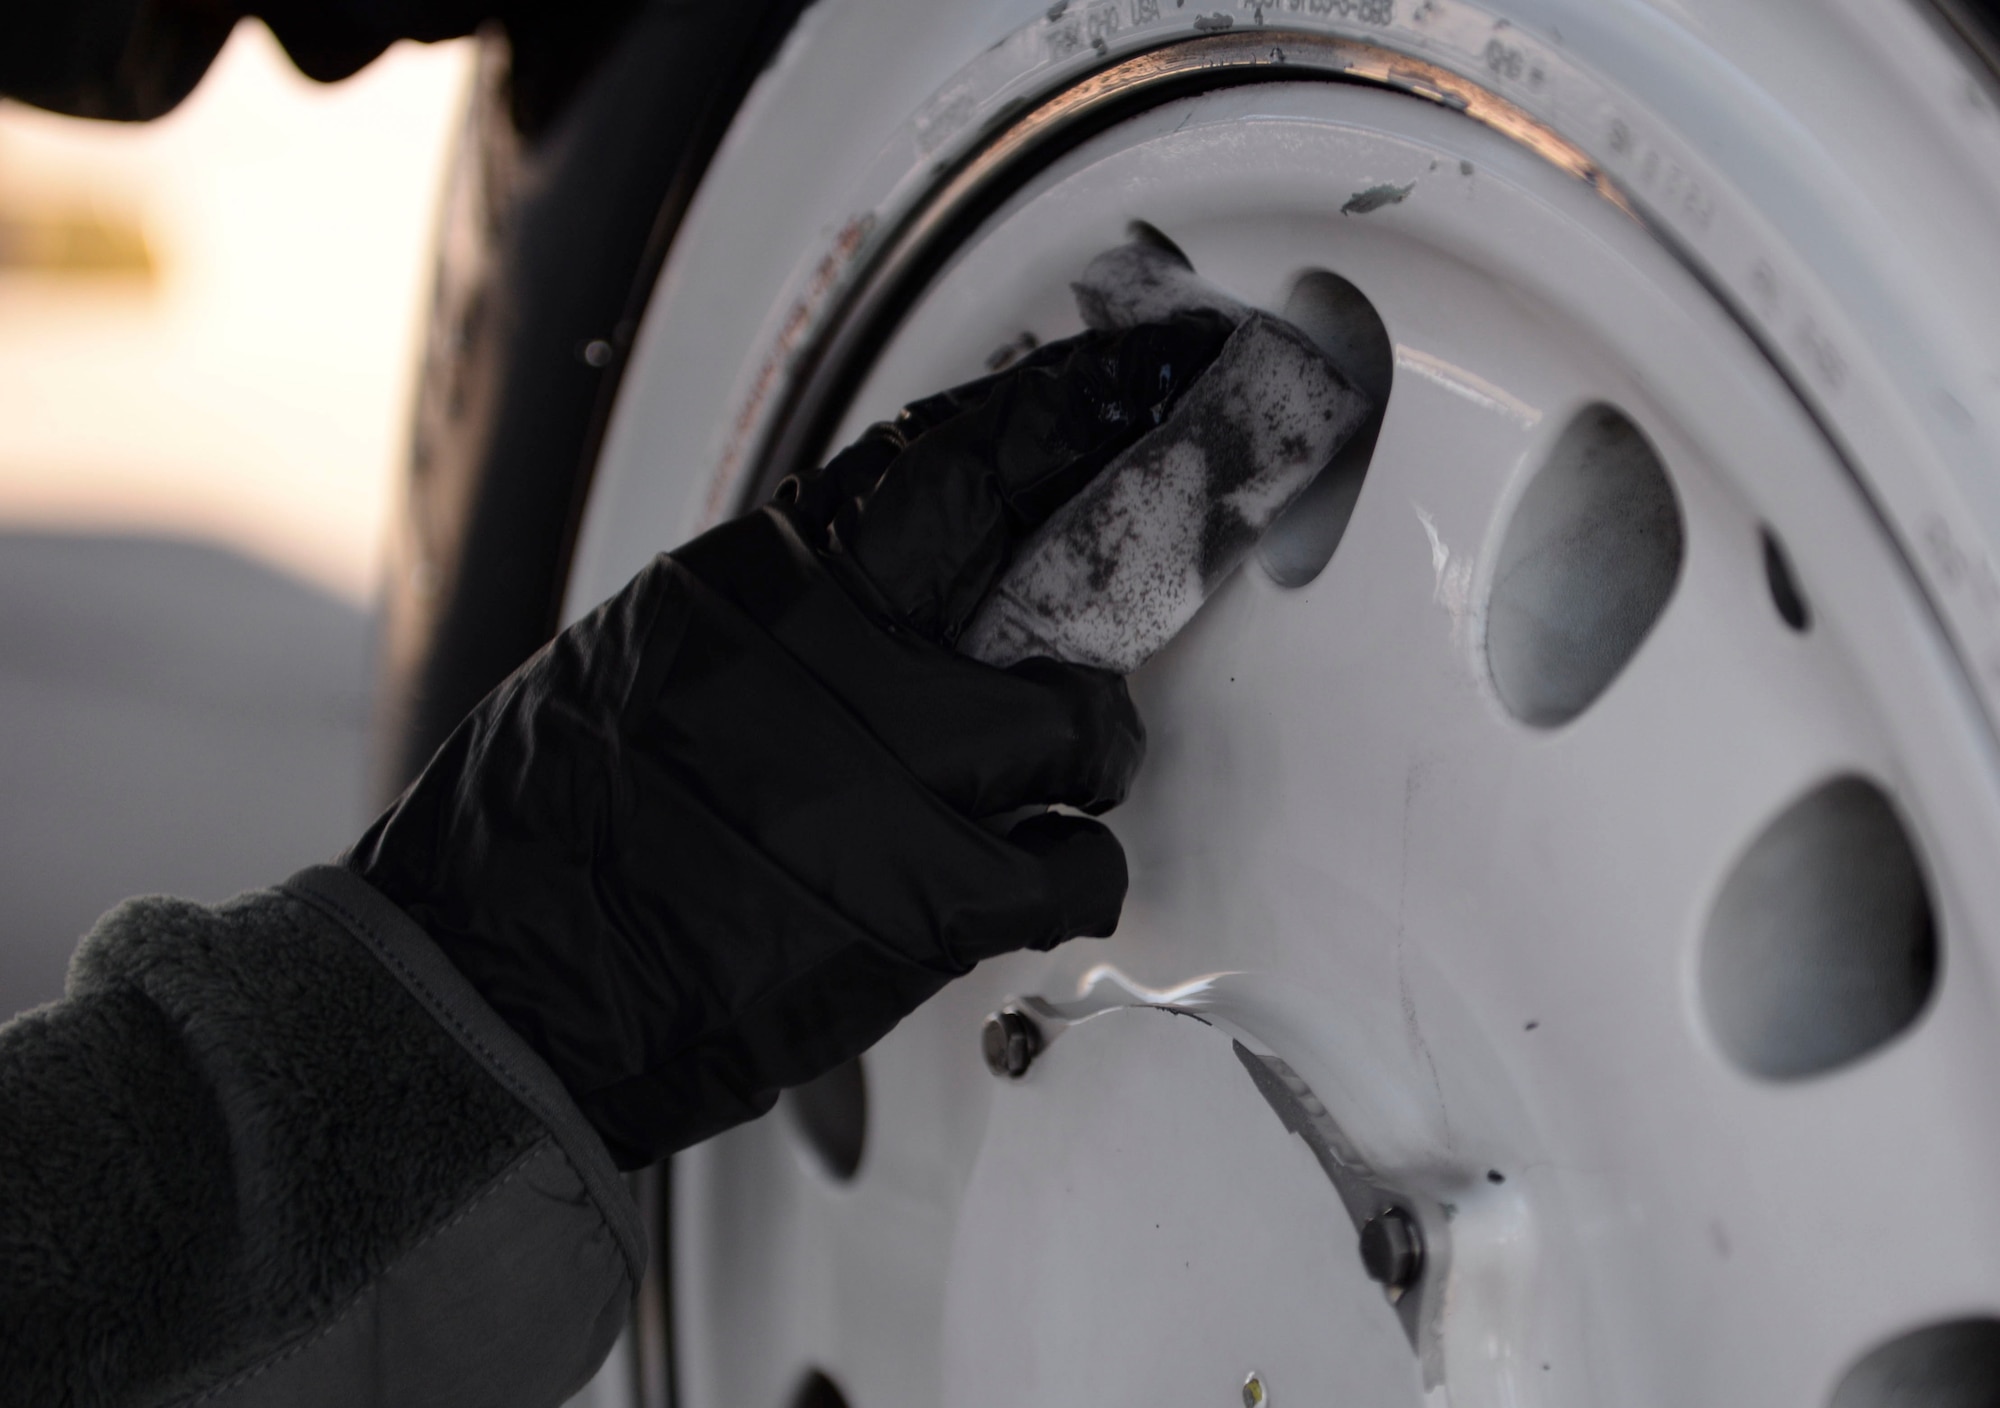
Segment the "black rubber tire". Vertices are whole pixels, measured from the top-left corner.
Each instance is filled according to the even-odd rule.
[[[378,691],[378,788],[384,802],[410,782],[468,710],[555,632],[582,507],[636,327],[696,186],[743,98],[808,0],[746,0],[730,5],[650,0],[602,35],[516,36],[527,62],[517,67],[501,33],[483,35],[475,83],[446,198],[406,493],[384,586],[384,632]],[[628,1344],[635,1408],[668,1408],[674,1402],[666,1210],[670,1171],[665,1164],[633,1179],[651,1249]]]
[[[790,29],[807,0],[746,0],[722,6],[694,0],[646,0],[601,35],[522,38],[518,81],[505,37],[482,36],[478,73],[446,200],[407,492],[390,555],[378,720],[380,793],[385,801],[410,781],[471,706],[554,634],[578,522],[604,428],[641,312],[701,176],[746,92]]]
[[[1966,46],[1984,68],[1990,86],[2000,86],[2000,0],[1931,0],[1933,6],[1955,38]]]

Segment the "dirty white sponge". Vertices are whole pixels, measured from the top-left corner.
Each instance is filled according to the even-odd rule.
[[[1000,667],[1040,655],[1128,674],[1168,642],[1359,425],[1368,411],[1364,400],[1301,333],[1269,315],[1251,312],[1161,425],[1119,456],[1033,535],[975,615],[958,647],[970,656]],[[1115,316],[1143,322],[1192,305],[1154,306],[1157,284],[1124,284]],[[1149,250],[1171,269],[1183,267]]]

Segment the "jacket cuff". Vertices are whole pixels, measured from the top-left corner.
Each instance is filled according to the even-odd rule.
[[[519,1034],[501,1018],[415,921],[362,878],[338,866],[320,865],[301,870],[279,888],[325,915],[351,933],[482,1067],[539,1119],[576,1171],[618,1243],[635,1287],[642,1280],[647,1258],[646,1241],[639,1213],[609,1152],[556,1075]]]

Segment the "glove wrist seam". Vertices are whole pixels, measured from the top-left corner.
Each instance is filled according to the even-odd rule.
[[[414,920],[360,877],[339,867],[322,865],[302,870],[279,888],[332,918],[357,939],[476,1061],[538,1118],[576,1171],[618,1243],[635,1287],[642,1279],[647,1258],[646,1241],[637,1210],[603,1142],[556,1075],[519,1034],[502,1019]]]

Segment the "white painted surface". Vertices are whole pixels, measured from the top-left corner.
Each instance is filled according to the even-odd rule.
[[[1021,1082],[998,1092],[982,1153],[960,1207],[950,1260],[965,1271],[949,1282],[944,1310],[945,1404],[952,1408],[1014,1408],[1023,1403],[1212,1403],[1227,1408],[1246,1374],[1257,1371],[1275,1400],[1300,1403],[1416,1404],[1421,1398],[1417,1370],[1393,1313],[1351,1254],[1351,1228],[1329,1210],[1327,1181],[1309,1153],[1254,1096],[1224,1033],[1164,1011],[1129,1009],[1080,1026]]]

